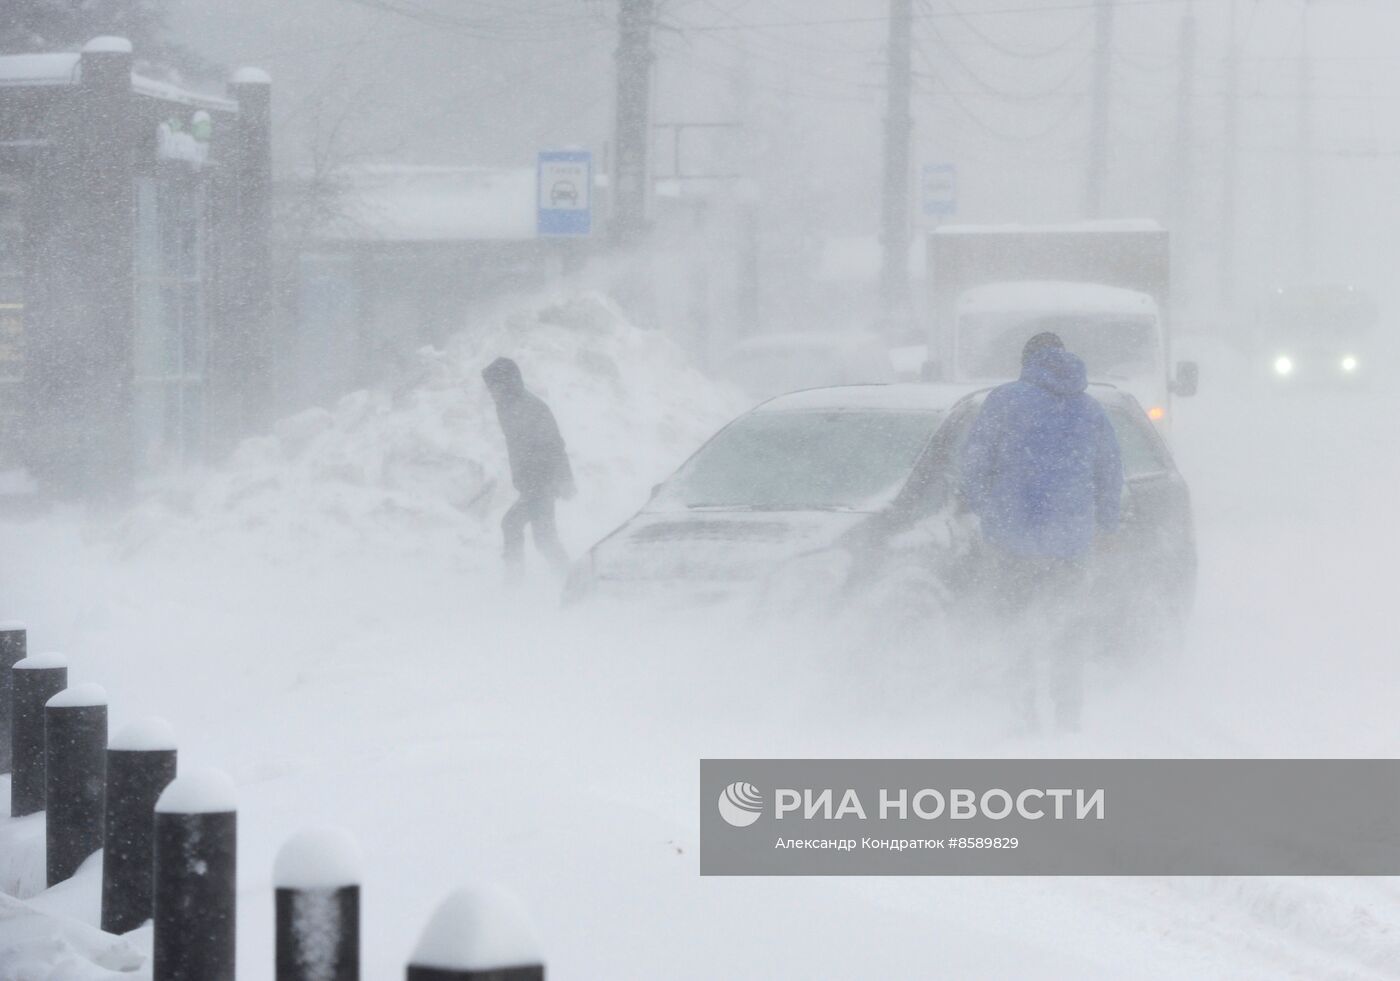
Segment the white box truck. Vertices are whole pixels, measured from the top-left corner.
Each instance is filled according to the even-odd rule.
[[[1021,348],[1027,338],[1043,330],[1055,331],[1086,363],[1091,381],[1110,383],[1134,395],[1154,421],[1164,428],[1170,425],[1172,396],[1194,395],[1198,378],[1196,364],[1184,361],[1172,367],[1170,337],[1170,270],[1168,234],[1156,221],[1134,220],[1043,226],[946,226],[928,234],[928,252],[931,318],[927,377],[958,382],[994,384],[1019,375]]]

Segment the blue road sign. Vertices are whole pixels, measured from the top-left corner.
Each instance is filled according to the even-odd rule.
[[[920,190],[921,216],[927,220],[933,220],[954,215],[957,211],[957,174],[956,165],[951,163],[925,163],[921,171]]]
[[[587,236],[591,234],[592,155],[590,151],[578,150],[542,151],[538,154],[537,171],[537,234],[541,236]]]

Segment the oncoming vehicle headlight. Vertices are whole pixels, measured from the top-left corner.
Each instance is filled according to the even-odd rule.
[[[1289,376],[1293,371],[1295,366],[1293,360],[1284,354],[1275,359],[1273,366],[1275,373],[1280,376]]]
[[[1352,373],[1356,371],[1359,366],[1358,359],[1352,355],[1345,355],[1340,362],[1340,367],[1343,372]]]

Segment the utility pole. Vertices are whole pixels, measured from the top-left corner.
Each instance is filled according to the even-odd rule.
[[[1188,255],[1191,241],[1194,149],[1194,132],[1193,125],[1196,40],[1196,21],[1193,4],[1188,4],[1180,23],[1178,43],[1178,84],[1176,114],[1176,130],[1171,163],[1171,233],[1176,255],[1183,257]],[[1178,295],[1190,295],[1189,289],[1183,289],[1182,274],[1190,274],[1190,262],[1173,262],[1177,280]]]
[[[1102,218],[1104,193],[1108,167],[1108,132],[1112,67],[1112,38],[1115,7],[1114,0],[1097,0],[1089,159],[1086,174],[1085,202],[1084,211],[1087,218]]]
[[[910,308],[908,265],[911,240],[910,217],[910,144],[912,129],[911,102],[912,81],[911,58],[912,32],[912,0],[890,0],[887,64],[887,102],[884,143],[884,170],[881,236],[883,255],[881,290],[882,312],[888,327],[900,327],[909,318]]]
[[[1314,177],[1314,137],[1312,95],[1312,73],[1309,32],[1310,0],[1304,0],[1301,55],[1299,61],[1298,100],[1299,214],[1299,240],[1300,275],[1305,281],[1315,278],[1314,259],[1316,253],[1314,239],[1315,234],[1313,181]]]
[[[1219,298],[1222,306],[1227,310],[1233,309],[1235,288],[1235,255],[1238,161],[1239,100],[1239,39],[1238,35],[1237,0],[1230,0],[1228,46],[1225,65],[1225,102],[1223,180],[1219,266]]]
[[[625,247],[637,244],[645,230],[648,193],[648,158],[651,67],[654,59],[650,44],[656,0],[620,0],[618,23],[619,39],[616,54],[616,101],[613,182],[613,210],[610,234],[614,244]]]

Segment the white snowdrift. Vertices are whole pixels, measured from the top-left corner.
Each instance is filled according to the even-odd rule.
[[[124,523],[120,541],[129,550],[155,545],[202,550],[219,538],[231,543],[253,542],[264,553],[292,558],[311,543],[358,549],[368,545],[417,554],[434,549],[495,555],[499,517],[514,495],[493,404],[480,379],[481,368],[500,355],[519,361],[528,386],[552,406],[568,446],[579,486],[579,499],[564,506],[560,526],[577,550],[644,502],[649,485],[662,478],[744,405],[738,394],[716,386],[689,364],[685,354],[662,334],[633,327],[603,296],[584,293],[560,303],[515,312],[493,326],[462,331],[444,349],[422,348],[413,371],[388,386],[348,394],[332,409],[314,408],[280,421],[269,435],[245,441],[222,468],[168,483]]]

